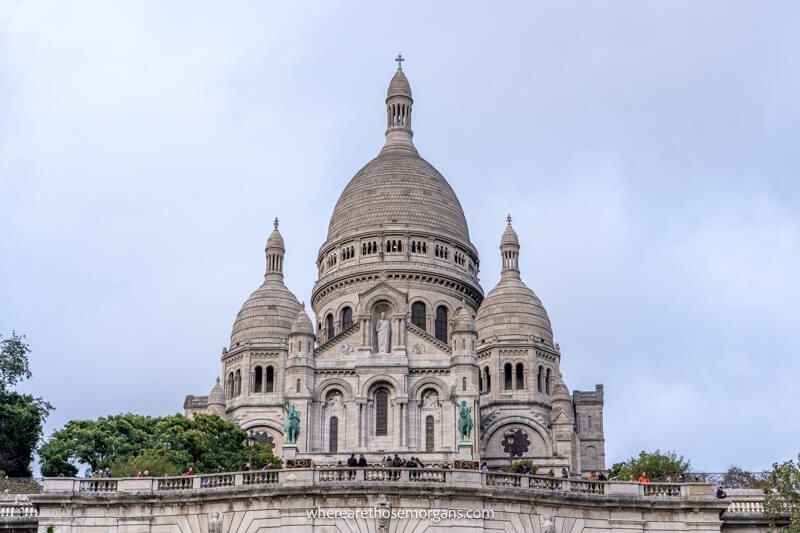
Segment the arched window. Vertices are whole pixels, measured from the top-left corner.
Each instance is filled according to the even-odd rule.
[[[241,372],[240,370],[236,370],[234,381],[234,387],[235,391],[234,395],[238,397],[241,393]]]
[[[352,313],[352,309],[349,307],[344,307],[341,312],[342,331],[349,329],[353,324]]]
[[[516,368],[516,389],[519,390],[524,389],[524,368],[522,363],[517,363]]]
[[[467,379],[466,377],[462,377],[462,391],[466,391],[467,389]]]
[[[418,327],[423,330],[426,330],[426,307],[425,303],[417,301],[412,304],[412,310],[411,321],[413,325]]]
[[[481,393],[485,392],[484,387],[483,371],[479,371],[478,375],[479,381],[479,392]]]
[[[296,381],[296,393],[300,393],[301,389],[301,381],[302,380],[298,379]]]
[[[490,371],[488,366],[487,365],[484,369],[484,374],[485,390],[487,393],[491,391],[491,382]]]
[[[230,372],[228,375],[226,391],[228,400],[234,397],[235,388],[234,373]]]
[[[334,416],[330,418],[329,429],[329,452],[334,453],[338,452],[338,417]]]
[[[545,392],[544,391],[544,386],[543,382],[544,376],[543,372],[544,372],[542,365],[538,367],[537,380],[537,389],[539,393]]]
[[[388,392],[384,389],[379,389],[375,395],[375,436],[386,436],[388,433]]]
[[[587,430],[591,431],[592,429],[592,418],[591,416],[587,416]]]
[[[504,366],[504,390],[512,390],[512,374],[513,372],[511,363],[506,363]]]
[[[435,424],[433,415],[426,416],[425,427],[425,446],[426,452],[433,452],[435,446],[434,441],[435,433],[434,424]]]
[[[327,339],[328,340],[332,339],[335,335],[333,315],[331,314],[326,315],[325,323]]]
[[[254,392],[258,393],[262,392],[263,376],[263,370],[261,366],[256,366],[254,376]]]
[[[440,306],[436,309],[435,332],[435,337],[442,342],[447,343],[448,341],[448,309],[444,306]]]
[[[270,393],[274,392],[274,369],[271,365],[266,367],[265,391],[265,392]]]
[[[548,395],[551,393],[551,370],[549,367],[546,372],[545,383],[545,390]]]

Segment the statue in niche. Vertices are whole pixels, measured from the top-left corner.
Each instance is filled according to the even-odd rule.
[[[342,396],[339,392],[335,391],[328,395],[327,400],[327,407],[333,409],[339,407],[342,403]]]
[[[438,407],[439,403],[438,394],[434,391],[428,390],[423,396],[423,408],[433,408]]]
[[[378,353],[387,354],[391,352],[390,337],[391,325],[390,321],[386,319],[386,312],[381,312],[380,318],[376,322],[377,347]]]

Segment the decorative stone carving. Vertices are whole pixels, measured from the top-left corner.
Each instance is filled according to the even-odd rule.
[[[215,512],[210,514],[209,513],[208,524],[208,529],[209,533],[222,533],[223,529],[223,514],[220,512]]]
[[[418,343],[420,342],[414,344],[412,348],[413,353],[418,354],[424,354],[426,351],[426,347],[424,343]]]
[[[343,398],[341,394],[337,391],[333,391],[327,395],[326,404],[326,408],[332,409],[336,408],[342,405]]]
[[[507,430],[503,435],[503,439],[502,443],[504,451],[512,458],[515,457],[521,457],[529,450],[531,442],[528,434],[524,431],[520,429]]]
[[[435,408],[439,406],[439,397],[437,391],[429,390],[424,393],[422,400],[422,404],[423,408]]]
[[[390,524],[391,510],[391,504],[383,497],[382,501],[378,502],[375,507],[376,527],[376,533],[388,533]]]
[[[354,350],[354,346],[348,343],[346,343],[341,346],[341,353],[344,355],[350,355]]]
[[[541,529],[542,533],[555,533],[555,526],[554,519],[552,515],[544,515],[540,517],[541,525]]]

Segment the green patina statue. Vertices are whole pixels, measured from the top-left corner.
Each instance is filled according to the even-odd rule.
[[[473,426],[473,421],[471,413],[472,409],[468,406],[466,401],[463,399],[458,408],[459,415],[458,422],[458,428],[461,440],[466,441],[470,439]]]
[[[298,438],[300,433],[300,414],[297,410],[294,404],[287,402],[283,404],[283,409],[286,414],[285,430],[286,436],[286,444],[296,444]]]

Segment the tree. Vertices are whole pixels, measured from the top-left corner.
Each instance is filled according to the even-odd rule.
[[[690,470],[690,462],[682,456],[678,456],[674,451],[661,452],[657,450],[651,453],[641,451],[638,457],[633,457],[627,460],[613,465],[609,470],[610,477],[626,480],[631,476],[636,480],[645,471],[651,480],[659,480],[670,476],[676,480],[680,474],[687,474]]]
[[[744,488],[748,489],[753,488],[764,488],[766,484],[766,481],[763,474],[757,474],[744,470],[737,466],[731,466],[725,473],[721,481],[721,486],[728,488]]]
[[[44,422],[53,407],[41,398],[19,393],[12,389],[17,383],[31,377],[28,358],[31,348],[24,342],[24,337],[12,332],[11,338],[4,339],[0,335],[0,470],[10,477],[31,477],[30,464],[33,458],[33,453],[42,436]]]
[[[781,531],[788,533],[800,533],[800,453],[796,464],[791,460],[781,463],[774,463],[773,468],[768,477],[764,491],[764,514],[768,518],[772,530],[781,525]]]
[[[133,475],[138,471],[149,470],[153,475],[180,473],[192,467],[199,472],[233,471],[242,469],[252,453],[259,452],[262,462],[275,462],[273,457],[258,449],[250,449],[246,442],[246,433],[234,423],[222,419],[215,415],[198,414],[191,418],[180,415],[160,417],[148,417],[132,414],[123,414],[91,420],[70,421],[39,449],[42,473],[46,476],[75,476],[79,465],[87,465],[93,472],[109,467],[114,475],[122,476]]]

